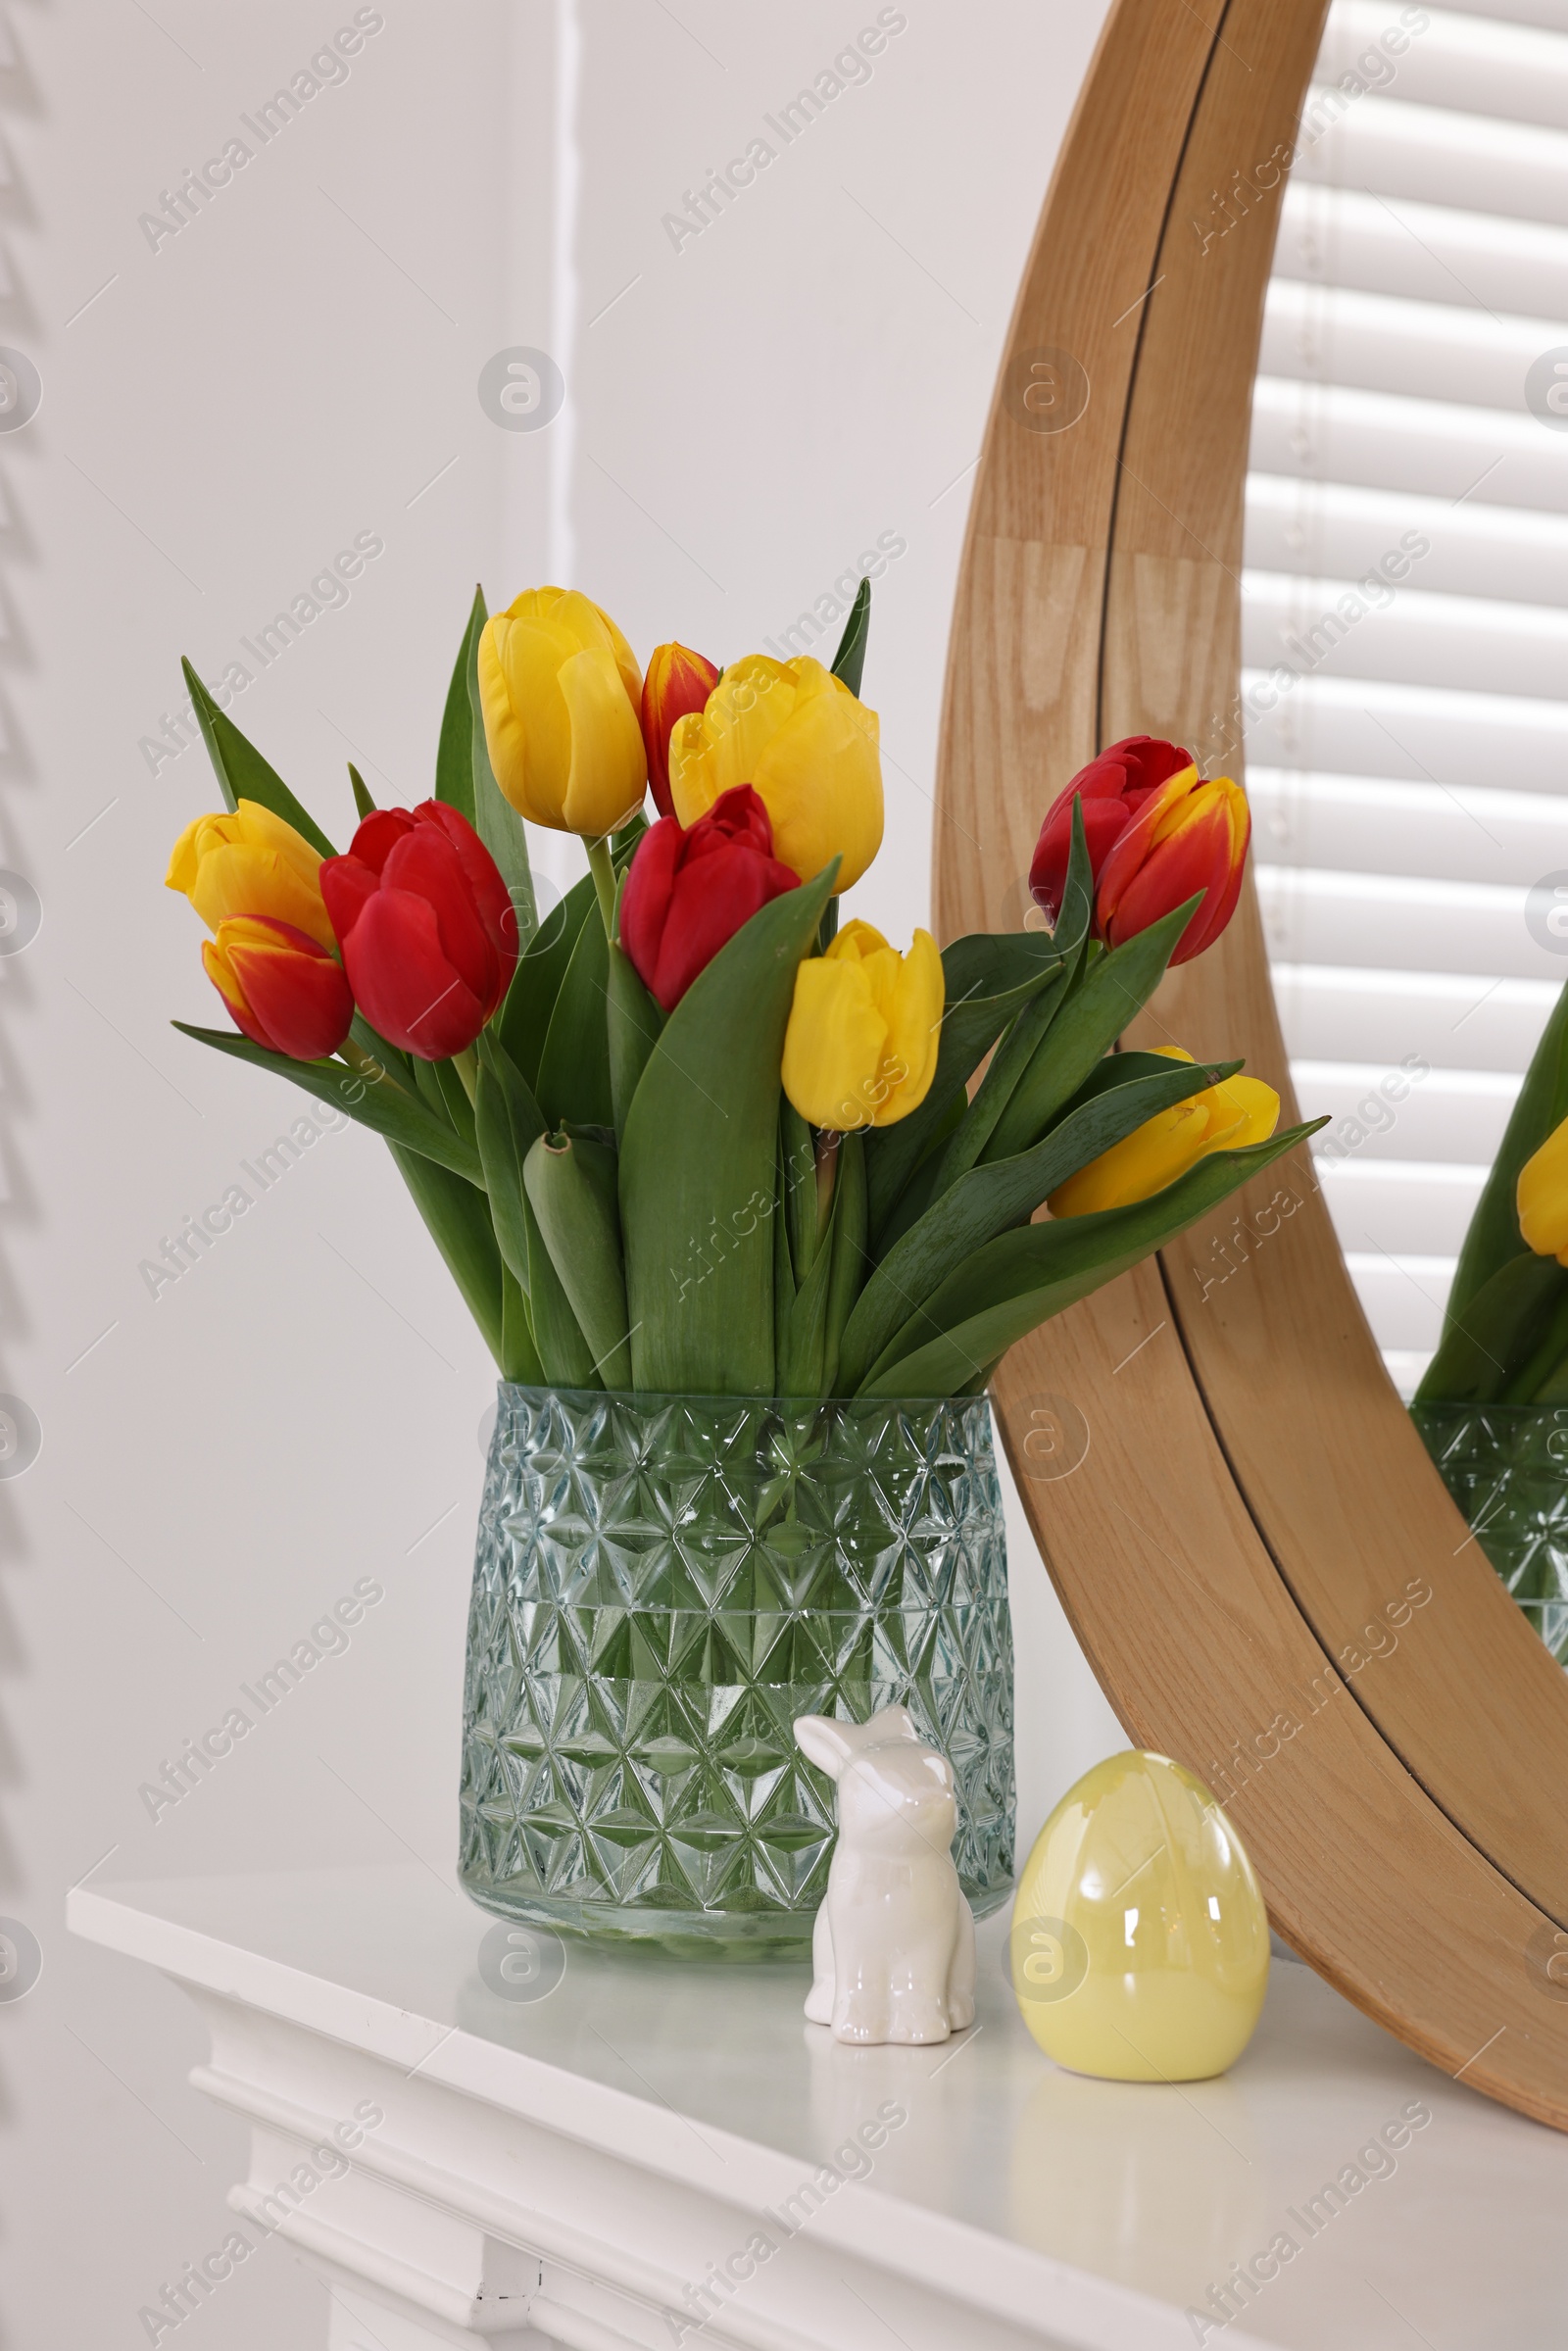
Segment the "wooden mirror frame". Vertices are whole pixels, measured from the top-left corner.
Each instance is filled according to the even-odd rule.
[[[998,1417],[1032,1528],[1076,1634],[1129,1735],[1189,1764],[1216,1790],[1247,1840],[1280,1933],[1341,1991],[1450,2076],[1561,2130],[1568,2115],[1568,1682],[1468,1535],[1385,1374],[1303,1149],[1173,1246],[1014,1347],[993,1385]],[[940,936],[1019,924],[1036,832],[1049,798],[1105,742],[1142,730],[1191,744],[1201,764],[1240,773],[1240,568],[1250,401],[1280,201],[1327,0],[1114,0],[1050,187],[1012,318],[974,490],[952,632],[938,780],[934,895]],[[1245,1058],[1295,1106],[1251,877],[1221,945],[1169,978],[1132,1038]]]

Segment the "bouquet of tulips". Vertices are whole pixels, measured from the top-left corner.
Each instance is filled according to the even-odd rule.
[[[206,1045],[277,1071],[381,1134],[507,1380],[535,1386],[713,1396],[940,1396],[977,1391],[1013,1341],[1157,1248],[1311,1130],[1276,1134],[1278,1096],[1232,1064],[1200,1066],[1180,1049],[1111,1050],[1166,970],[1211,943],[1235,907],[1250,830],[1245,795],[1228,779],[1201,781],[1187,751],[1142,736],[1114,746],[1064,787],[1046,815],[1029,881],[1049,927],[936,944],[917,929],[906,954],[838,905],[875,857],[884,828],[877,716],[859,698],[870,596],[863,582],[833,664],[747,656],[723,670],[676,644],[658,648],[645,674],[611,617],[580,593],[533,589],[492,618],[477,595],[442,716],[432,800],[378,809],[351,765],[359,825],[343,855],[185,667],[227,811],[197,817],[178,840],[168,877],[214,932],[203,958],[238,1032],[185,1028]],[[521,818],[581,836],[590,871],[540,924]]]

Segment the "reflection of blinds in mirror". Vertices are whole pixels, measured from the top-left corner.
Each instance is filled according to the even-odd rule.
[[[1282,216],[1256,385],[1247,510],[1244,645],[1256,869],[1281,1012],[1304,1114],[1333,1113],[1320,1145],[1324,1189],[1360,1296],[1392,1371],[1407,1394],[1435,1344],[1455,1251],[1546,1012],[1568,974],[1568,914],[1557,938],[1546,877],[1561,876],[1568,909],[1568,0],[1480,0],[1473,13],[1341,0],[1331,15]]]

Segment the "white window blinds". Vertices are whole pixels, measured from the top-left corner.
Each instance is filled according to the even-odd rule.
[[[1244,581],[1244,684],[1254,717],[1247,734],[1256,870],[1284,1025],[1304,1114],[1333,1114],[1318,1146],[1326,1195],[1357,1288],[1393,1374],[1407,1395],[1435,1345],[1457,1247],[1544,1017],[1568,974],[1568,0],[1494,0],[1463,14],[1380,0],[1342,0],[1331,13],[1281,223],[1254,401]]]

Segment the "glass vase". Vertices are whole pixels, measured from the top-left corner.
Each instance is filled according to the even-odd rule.
[[[952,1763],[957,1782],[956,1868],[977,1917],[995,1910],[1010,1892],[1014,1828],[1011,1641],[1003,1513],[986,1398],[806,1402],[546,1391],[502,1383],[481,1505],[466,1673],[460,1875],[473,1899],[503,1915],[595,1935],[649,1940],[685,1952],[742,1956],[806,1950],[825,1885],[834,1831],[834,1788],[793,1743],[792,1721],[809,1712],[861,1720],[897,1702]]]
[[[1559,1662],[1568,1665],[1568,1406],[1421,1403],[1411,1406],[1412,1417],[1456,1505],[1474,1531],[1479,1545]]]

